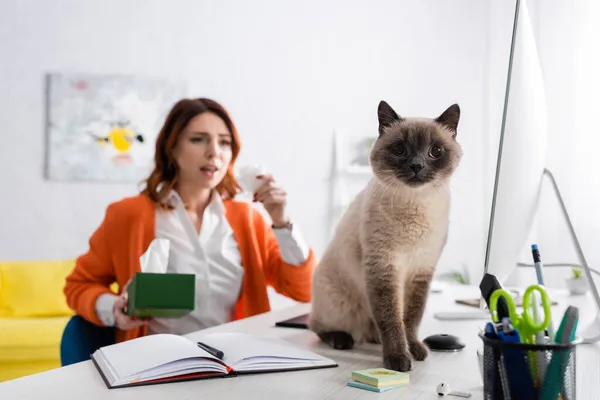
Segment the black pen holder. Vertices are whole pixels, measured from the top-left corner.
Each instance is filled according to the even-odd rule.
[[[576,399],[576,349],[581,340],[576,340],[570,343],[530,344],[502,341],[498,339],[486,337],[482,331],[479,335],[484,344],[482,370],[485,400],[571,400]]]

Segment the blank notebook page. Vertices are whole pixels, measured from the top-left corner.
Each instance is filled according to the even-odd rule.
[[[216,333],[203,335],[198,340],[223,351],[225,355],[223,359],[224,362],[235,369],[235,365],[240,363],[244,360],[251,358],[259,358],[268,363],[275,361],[281,361],[287,364],[296,360],[296,364],[302,364],[303,361],[309,362],[314,361],[331,361],[313,352],[295,346],[279,338],[267,337],[259,337],[246,334],[236,333]]]
[[[120,377],[130,376],[171,362],[192,357],[203,357],[218,360],[218,359],[201,349],[193,342],[181,336],[164,334],[155,334],[141,337],[137,339],[123,342],[108,346],[100,349]]]

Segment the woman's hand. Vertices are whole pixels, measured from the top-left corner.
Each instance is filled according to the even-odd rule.
[[[260,175],[256,177],[264,182],[254,193],[254,201],[258,201],[262,203],[269,214],[272,220],[274,227],[278,228],[286,226],[289,222],[286,212],[286,205],[287,193],[281,186],[277,184],[274,178],[270,175]]]
[[[114,303],[113,311],[115,319],[115,324],[119,329],[124,330],[129,330],[146,324],[148,319],[140,319],[127,315],[126,312],[128,302],[127,293],[127,287],[131,281],[129,281],[124,287],[121,293]]]

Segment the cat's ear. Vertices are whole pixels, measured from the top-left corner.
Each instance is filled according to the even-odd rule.
[[[457,131],[457,127],[459,122],[460,116],[460,108],[457,104],[453,104],[447,109],[438,117],[434,120],[438,123],[444,126],[448,129],[453,133],[453,137],[456,137]]]
[[[383,135],[384,128],[389,126],[396,122],[402,121],[402,119],[393,109],[388,103],[382,100],[378,105],[378,109],[379,131],[379,136]]]

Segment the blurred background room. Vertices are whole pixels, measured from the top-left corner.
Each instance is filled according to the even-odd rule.
[[[0,295],[0,380],[58,366],[57,345],[69,312],[62,296],[63,281],[75,258],[87,250],[89,237],[102,220],[108,204],[139,192],[140,183],[151,169],[154,141],[167,111],[180,97],[209,97],[226,106],[241,133],[242,149],[236,166],[261,164],[287,189],[289,213],[318,257],[324,252],[341,211],[372,175],[364,157],[377,134],[377,104],[384,99],[401,115],[435,117],[455,102],[462,107],[457,139],[465,154],[453,181],[450,234],[436,273],[439,282],[477,285],[482,277],[505,95],[515,2],[486,0],[349,0],[343,1],[89,0],[3,0],[0,4]],[[600,269],[600,253],[595,242],[600,234],[600,193],[596,149],[600,142],[597,125],[600,59],[600,7],[592,0],[527,0],[544,81],[548,120],[547,164],[556,177],[591,266]],[[576,255],[550,187],[546,186],[531,240],[539,244],[546,263],[577,263]],[[547,270],[547,286],[562,287],[574,271],[569,266]],[[509,280],[515,284],[536,274],[531,268],[516,269]],[[284,307],[291,301],[273,293],[273,308]],[[522,262],[531,263],[531,255],[525,242]]]

